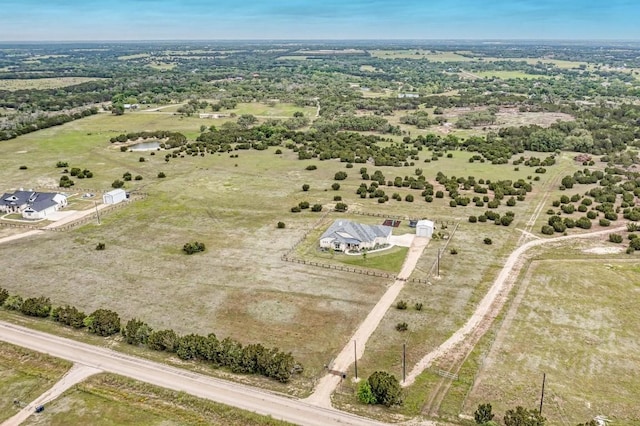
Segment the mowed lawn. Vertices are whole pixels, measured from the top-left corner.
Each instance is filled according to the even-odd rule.
[[[464,409],[467,414],[472,414],[479,403],[492,402],[495,412],[500,413],[517,405],[533,408],[538,406],[543,372],[547,374],[544,414],[551,424],[574,424],[587,421],[598,415],[604,415],[618,425],[638,424],[640,416],[639,394],[640,357],[637,331],[640,327],[640,314],[637,307],[640,302],[640,269],[635,262],[609,260],[599,262],[550,260],[533,262],[521,285],[527,285],[526,292],[512,322],[498,334],[499,344],[485,361],[479,376],[479,381],[467,400]]]

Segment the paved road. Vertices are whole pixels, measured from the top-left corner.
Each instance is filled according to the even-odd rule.
[[[0,322],[0,340],[71,361],[77,364],[117,374],[162,387],[184,392],[196,396],[297,424],[313,426],[354,425],[383,425],[383,423],[345,413],[329,408],[315,406],[303,401],[237,384],[120,353],[104,348],[94,346],[41,332],[4,322]]]

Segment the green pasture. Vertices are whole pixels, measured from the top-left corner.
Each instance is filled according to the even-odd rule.
[[[525,293],[519,306],[512,307],[516,310],[515,318],[499,331],[500,339],[481,367],[477,382],[465,405],[465,411],[470,414],[479,403],[490,401],[497,412],[502,413],[507,408],[517,405],[535,407],[539,404],[540,386],[543,372],[547,374],[547,381],[544,414],[552,424],[563,422],[577,423],[586,421],[598,415],[603,415],[617,424],[626,425],[637,424],[640,414],[637,399],[640,389],[636,379],[640,362],[635,332],[640,325],[640,318],[635,307],[638,302],[638,269],[635,262],[611,259],[606,261],[549,259],[532,263],[521,284]]]

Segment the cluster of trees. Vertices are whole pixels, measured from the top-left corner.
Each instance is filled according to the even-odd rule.
[[[187,137],[181,133],[177,132],[162,130],[155,131],[151,131],[133,132],[119,135],[111,138],[110,143],[123,143],[140,139],[146,140],[149,139],[155,139],[163,141],[160,148],[166,148],[166,149],[179,147],[187,143]]]
[[[399,120],[401,124],[411,125],[415,126],[419,129],[425,129],[433,125],[438,125],[447,121],[442,115],[437,115],[430,119],[428,112],[422,110],[402,116],[401,116]]]
[[[0,141],[13,139],[19,136],[40,130],[60,125],[89,116],[97,114],[99,110],[95,107],[91,107],[77,112],[72,112],[60,114],[36,114],[35,116],[21,117],[19,119],[16,117],[12,120],[5,121],[4,123],[0,122]]]
[[[175,353],[180,359],[206,362],[217,367],[227,367],[234,373],[253,374],[260,374],[284,383],[288,382],[292,375],[303,372],[303,367],[297,363],[291,353],[281,351],[276,348],[267,348],[260,344],[251,344],[244,346],[239,342],[228,337],[220,341],[213,333],[206,336],[191,334],[179,336],[172,330],[154,330],[145,323],[137,319],[130,319],[123,328],[118,313],[107,309],[99,309],[88,315],[74,307],[68,305],[53,307],[49,298],[41,297],[24,299],[18,295],[10,295],[6,289],[0,287],[0,305],[6,309],[20,312],[29,316],[44,318],[50,317],[53,321],[78,329],[86,328],[88,332],[104,337],[113,336],[120,333],[129,345],[145,345],[151,350]]]
[[[503,420],[505,426],[544,426],[547,420],[537,410],[531,409],[526,409],[521,406],[517,406],[516,408],[507,410],[504,415]],[[494,421],[495,416],[491,404],[485,404],[480,404],[474,414],[475,423],[479,425],[494,426],[498,424]]]

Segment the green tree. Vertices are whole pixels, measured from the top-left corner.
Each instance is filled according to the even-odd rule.
[[[114,311],[103,309],[99,309],[84,319],[84,323],[90,332],[102,336],[110,336],[119,332],[120,330],[120,319],[118,314]]]
[[[376,399],[372,391],[368,380],[362,380],[359,384],[357,392],[358,399],[361,403],[373,405],[377,403]]]
[[[23,299],[21,296],[17,295],[10,295],[5,300],[3,305],[6,309],[11,310],[18,311],[20,310],[23,303]]]
[[[307,191],[310,189],[310,185],[308,184],[303,184],[302,186],[302,190],[306,192]]]
[[[0,288],[0,306],[2,306],[9,296],[9,294],[7,290],[3,288]]]
[[[148,338],[147,345],[151,350],[160,351],[175,352],[178,344],[178,337],[176,333],[172,330],[162,330],[151,332]]]
[[[67,305],[64,307],[58,307],[54,308],[51,314],[53,320],[72,327],[77,329],[85,327],[84,321],[86,317],[85,313],[72,306]]]
[[[484,424],[490,421],[492,421],[495,416],[492,412],[492,408],[491,404],[488,403],[484,404],[480,404],[474,414],[474,417],[476,424]]]
[[[372,394],[373,394],[377,402],[388,407],[395,405],[402,405],[402,394],[399,382],[395,376],[383,371],[375,371],[368,379]]]
[[[145,323],[137,319],[132,319],[127,322],[125,327],[123,328],[122,333],[125,339],[128,344],[135,345],[146,344],[151,333],[152,329]]]
[[[540,415],[538,411],[534,410],[535,409],[528,410],[520,406],[518,406],[514,409],[507,410],[505,414],[503,419],[506,426],[545,426],[546,419]]]
[[[37,298],[29,298],[25,299],[20,308],[21,312],[26,315],[45,318],[49,316],[51,311],[51,304],[50,299],[42,296]]]

